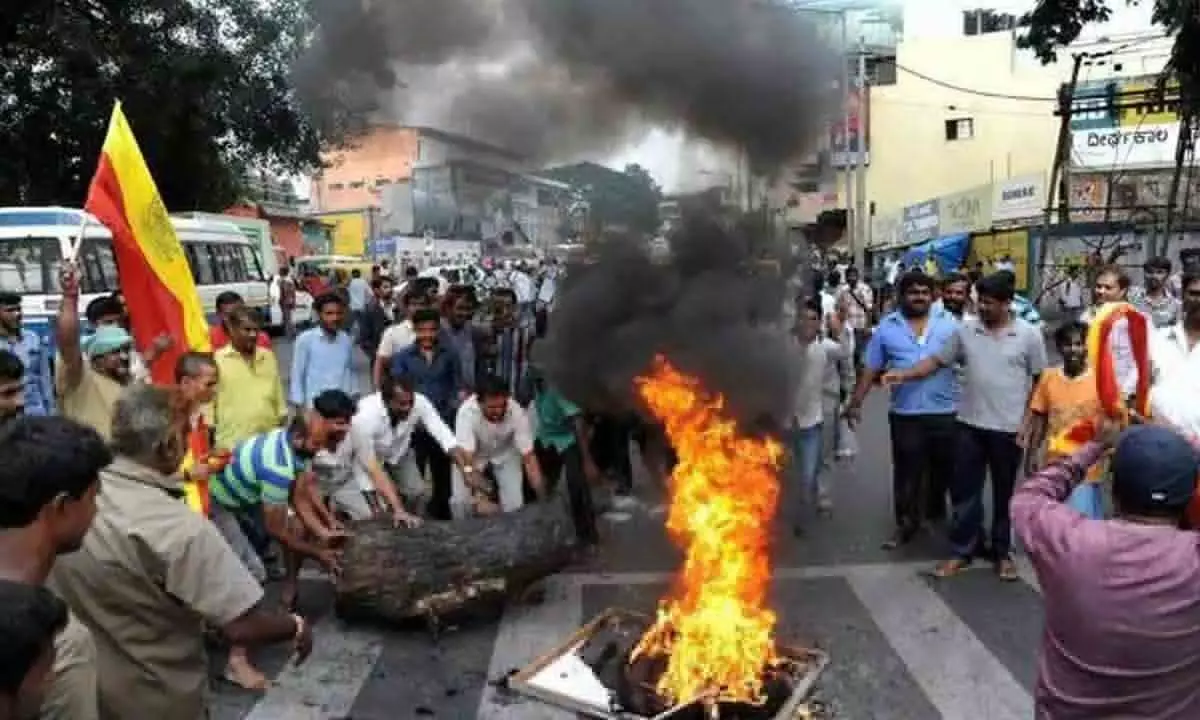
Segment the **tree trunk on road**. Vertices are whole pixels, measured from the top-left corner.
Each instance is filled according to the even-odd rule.
[[[557,497],[512,512],[493,517],[447,522],[429,521],[418,529],[393,528],[390,521],[373,520],[354,525],[342,559],[343,571],[336,585],[336,609],[339,616],[348,620],[402,622],[420,618],[433,621],[446,616],[500,609],[507,599],[542,578],[563,568],[570,560],[576,533],[565,502]]]

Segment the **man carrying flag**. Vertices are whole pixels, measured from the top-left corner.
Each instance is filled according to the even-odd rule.
[[[106,435],[119,386],[129,381],[128,358],[133,338],[143,347],[154,345],[162,349],[150,366],[151,379],[160,385],[176,382],[175,371],[188,351],[210,351],[208,328],[188,261],[139,147],[119,102],[114,107],[98,165],[89,188],[85,209],[109,229],[123,297],[128,313],[133,337],[120,328],[101,328],[88,344],[87,353],[94,363],[116,352],[112,367],[125,367],[114,384],[85,382],[80,405],[88,409],[89,423]],[[75,299],[71,304],[74,355],[79,356],[77,298],[79,281],[73,280]],[[188,488],[193,507],[200,509],[203,489],[195,486]],[[62,316],[60,311],[59,341],[66,357]],[[174,343],[160,343],[163,337],[173,338]],[[74,276],[72,257],[67,271]],[[69,415],[64,389],[64,413]],[[78,375],[89,381],[94,376]]]

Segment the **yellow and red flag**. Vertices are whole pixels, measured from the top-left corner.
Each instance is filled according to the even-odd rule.
[[[146,348],[165,334],[174,340],[173,345],[159,356],[150,368],[152,379],[159,384],[174,383],[174,368],[180,355],[189,350],[210,351],[208,326],[187,259],[132,130],[118,101],[114,107],[99,162],[88,192],[85,208],[111,231],[120,284],[128,309],[132,333],[139,348]]]

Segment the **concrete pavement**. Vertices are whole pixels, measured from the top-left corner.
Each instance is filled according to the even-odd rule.
[[[872,397],[859,438],[862,452],[857,460],[840,468],[834,483],[834,517],[817,522],[801,540],[781,528],[776,535],[774,600],[781,638],[827,649],[832,661],[817,689],[834,717],[862,720],[1003,720],[1030,717],[1042,612],[1039,594],[1028,571],[1019,583],[1001,583],[986,565],[947,582],[926,575],[942,548],[931,536],[895,553],[879,547],[891,529],[889,463],[885,411],[881,394]],[[335,719],[396,720],[411,718],[530,720],[568,718],[565,714],[498,694],[488,685],[566,638],[569,632],[610,606],[651,611],[679,557],[662,531],[662,515],[653,511],[658,492],[642,483],[639,494],[644,500],[624,522],[606,524],[604,549],[589,565],[552,579],[544,605],[511,607],[500,622],[459,628],[434,641],[425,632],[343,627],[330,613],[330,590],[320,578],[303,583],[301,610],[316,618],[317,650],[305,667],[287,668],[286,648],[264,650],[259,660],[278,685],[262,697],[217,684],[215,720]],[[286,367],[287,347],[279,352]]]

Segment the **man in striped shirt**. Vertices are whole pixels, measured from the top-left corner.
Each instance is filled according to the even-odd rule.
[[[311,407],[296,417],[288,427],[274,430],[249,438],[235,447],[230,464],[210,479],[211,519],[241,560],[260,583],[268,577],[263,562],[241,528],[239,519],[255,521],[259,515],[268,535],[283,547],[288,558],[288,576],[282,589],[283,603],[290,608],[295,605],[299,558],[314,558],[331,573],[339,572],[336,544],[343,536],[319,505],[312,475],[306,465],[318,451],[335,449],[346,435],[356,410],[355,402],[341,390],[326,390],[315,397]],[[232,647],[226,677],[246,689],[265,689],[267,680],[249,661],[244,647]],[[288,522],[292,507],[302,527]]]

